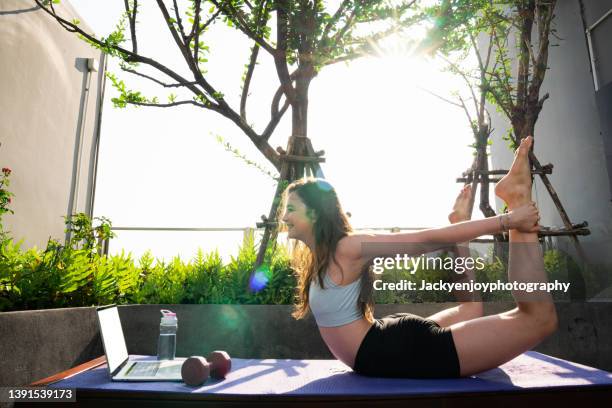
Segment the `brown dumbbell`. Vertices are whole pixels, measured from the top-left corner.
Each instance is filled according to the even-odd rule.
[[[227,373],[229,373],[231,369],[231,359],[229,355],[226,351],[222,351],[217,350],[212,352],[208,354],[207,359],[211,366],[211,370],[210,374],[213,378],[222,379],[226,377]]]
[[[181,369],[182,380],[188,385],[193,386],[198,386],[204,384],[210,375],[211,366],[207,360],[201,356],[191,356],[183,362]]]

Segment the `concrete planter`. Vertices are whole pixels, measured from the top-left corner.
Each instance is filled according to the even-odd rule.
[[[119,309],[129,354],[156,354],[160,309],[167,308],[176,312],[178,317],[177,356],[204,355],[215,349],[225,349],[236,358],[333,358],[322,340],[312,317],[297,321],[291,317],[292,305],[125,305]],[[94,308],[86,307],[0,313],[0,351],[1,357],[0,386],[24,385],[95,358],[103,354]],[[558,332],[539,345],[535,350],[557,357],[593,366],[610,371],[612,367],[612,344],[609,340],[612,336],[612,303],[600,302],[596,303],[567,303],[557,304],[560,323]],[[424,317],[455,304],[376,305],[376,318],[396,312],[410,312]],[[498,313],[513,308],[513,303],[485,304],[485,314]]]
[[[8,312],[0,313],[0,378],[0,386],[22,386],[83,363],[103,354],[94,308],[88,307],[78,308],[48,309],[43,310]]]

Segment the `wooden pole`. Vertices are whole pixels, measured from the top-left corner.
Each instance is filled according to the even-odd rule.
[[[263,217],[264,233],[259,248],[255,266],[256,269],[263,263],[267,246],[270,241],[275,243],[277,238],[279,225],[278,220],[280,203],[286,184],[290,183],[305,176],[313,175],[316,177],[323,178],[323,173],[320,166],[320,162],[325,162],[325,158],[321,157],[324,153],[323,151],[315,152],[309,138],[302,136],[290,136],[286,151],[281,148],[276,149],[281,155],[281,170],[279,180],[270,211],[267,217]]]

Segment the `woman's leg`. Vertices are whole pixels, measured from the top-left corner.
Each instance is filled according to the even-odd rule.
[[[459,301],[459,305],[445,309],[426,318],[434,321],[442,327],[447,327],[456,323],[477,318],[483,316],[483,307],[479,293],[463,292],[454,292],[454,294]],[[470,213],[471,185],[465,185],[456,199],[453,209],[448,218],[452,224],[469,220],[471,218]],[[462,274],[453,276],[457,282],[468,282],[475,279],[474,273],[473,269],[468,269]],[[459,257],[470,257],[468,243],[466,242],[456,247],[455,255]]]
[[[557,315],[550,293],[543,292],[528,294],[518,291],[512,291],[517,304],[515,309],[496,315],[481,317],[473,320],[457,323],[450,326],[459,359],[462,376],[470,375],[499,366],[532,348],[557,329]],[[516,230],[510,230],[510,256],[508,270],[509,282],[547,282],[541,251],[536,233],[522,233]],[[527,155],[533,139],[524,139],[516,154],[510,171],[496,187],[496,194],[505,201],[511,209],[531,201],[531,178]]]

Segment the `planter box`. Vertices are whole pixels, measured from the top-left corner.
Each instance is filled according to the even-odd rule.
[[[214,349],[225,349],[236,358],[287,358],[322,359],[333,358],[321,338],[312,316],[298,321],[291,317],[292,305],[127,305],[118,307],[129,353],[156,355],[156,350],[161,308],[166,308],[177,312],[179,325],[177,341],[177,356],[204,355]],[[22,386],[103,355],[103,351],[95,314],[95,308],[88,307],[0,313],[0,386]],[[612,319],[612,302],[588,303],[559,303],[557,307],[560,322],[558,331],[534,349],[540,352],[606,370],[612,371]],[[451,303],[434,304],[376,305],[376,318],[396,312],[410,312],[424,317],[455,304]],[[493,314],[514,308],[513,303],[485,303],[485,314]]]
[[[88,307],[52,309],[29,311],[8,312],[0,313],[0,386],[21,386],[88,361],[104,353],[101,342],[94,308]]]

